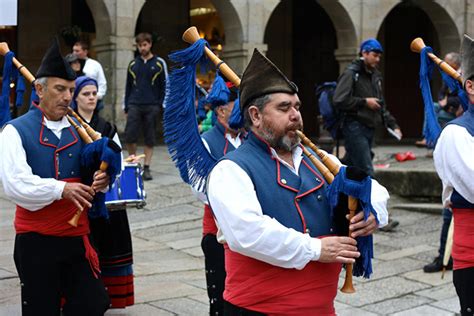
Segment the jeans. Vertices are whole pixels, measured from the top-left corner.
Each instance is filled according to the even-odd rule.
[[[374,135],[374,129],[369,128],[355,120],[348,119],[344,122],[342,130],[344,138],[346,153],[343,161],[349,166],[356,166],[364,171],[372,177],[374,176],[374,169],[372,163],[373,154],[372,151],[372,146]]]

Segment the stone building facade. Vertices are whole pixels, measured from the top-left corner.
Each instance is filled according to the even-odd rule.
[[[317,115],[314,93],[314,85],[324,81],[335,80],[341,71],[358,53],[359,42],[370,37],[378,38],[386,48],[382,68],[386,78],[385,90],[390,109],[398,119],[407,136],[417,137],[416,132],[421,130],[422,115],[421,100],[417,87],[418,59],[405,45],[408,39],[421,35],[440,57],[451,51],[458,51],[463,32],[474,36],[474,3],[470,0],[256,0],[206,0],[214,6],[222,22],[225,34],[222,58],[238,73],[242,73],[255,47],[264,52],[290,77],[300,86],[304,107],[303,114],[308,132],[313,135],[317,134],[317,124],[308,123]],[[134,37],[137,32],[145,30],[157,31],[163,39],[157,51],[159,55],[165,56],[172,50],[185,47],[181,40],[181,34],[190,24],[190,1],[186,0],[84,0],[92,16],[94,27],[94,37],[91,47],[96,57],[104,67],[108,81],[108,90],[104,115],[117,123],[119,129],[123,129],[125,120],[122,110],[122,105],[127,67],[134,54]],[[53,0],[33,1],[19,0],[17,39],[17,56],[34,71],[39,64],[41,57],[52,37],[62,27],[81,17],[72,12],[74,1]],[[200,2],[207,2],[203,0],[190,0]]]

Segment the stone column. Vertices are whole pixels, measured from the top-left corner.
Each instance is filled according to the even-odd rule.
[[[357,57],[358,53],[358,48],[356,47],[343,47],[345,48],[340,48],[335,50],[335,57],[336,59],[339,63],[339,73],[342,74],[342,73],[347,66]]]
[[[238,43],[227,45],[225,45],[223,49],[222,60],[227,63],[232,70],[240,77],[245,69],[251,58],[255,47],[261,52],[265,54],[267,50],[267,45],[262,43],[247,43]]]

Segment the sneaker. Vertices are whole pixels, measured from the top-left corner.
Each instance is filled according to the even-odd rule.
[[[150,172],[150,169],[149,168],[145,168],[143,174],[143,178],[145,181],[152,180],[153,178]]]
[[[388,224],[385,226],[379,229],[380,230],[384,232],[392,232],[396,226],[397,227],[399,224],[399,222],[395,220],[389,219]]]
[[[442,258],[438,256],[432,262],[428,264],[423,267],[423,271],[426,273],[432,273],[442,271],[443,267],[443,262]],[[450,259],[446,268],[446,270],[452,270],[453,266],[452,261],[452,259]]]

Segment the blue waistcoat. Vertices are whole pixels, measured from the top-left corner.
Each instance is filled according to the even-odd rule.
[[[458,126],[464,127],[474,138],[474,104],[470,104],[468,110],[461,116],[455,119],[448,123],[449,124],[460,125]],[[474,209],[474,204],[469,202],[463,197],[453,188],[453,192],[451,196],[452,208],[469,208]]]
[[[21,138],[22,144],[26,154],[27,163],[31,167],[33,174],[43,178],[54,178],[59,179],[76,178],[80,178],[80,154],[83,143],[76,131],[72,126],[62,130],[61,139],[58,139],[54,133],[42,124],[44,115],[40,109],[36,106],[32,106],[28,112],[22,116],[7,123],[15,127]]]
[[[210,149],[211,155],[217,160],[229,152],[234,151],[235,147],[231,144],[225,136],[225,129],[223,125],[217,121],[213,128],[202,134],[201,137],[205,139]]]
[[[272,156],[269,145],[251,132],[246,142],[236,150],[226,155],[223,159],[228,159],[239,165],[248,175],[252,181],[264,214],[274,218],[286,227],[295,229],[297,231],[309,234],[314,237],[335,234],[335,228],[330,213],[330,208],[325,194],[326,184],[321,175],[306,156],[304,157],[298,170],[299,176],[294,173]]]

